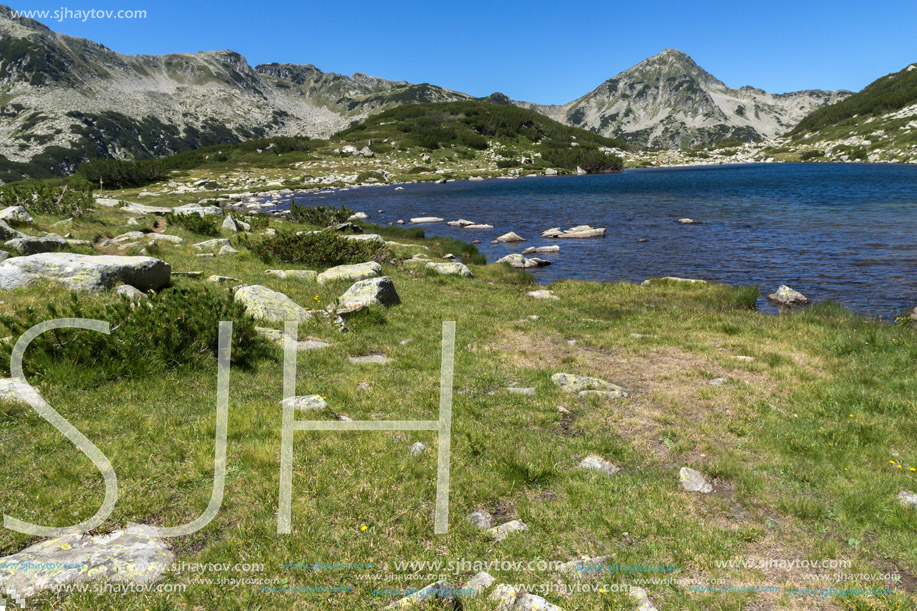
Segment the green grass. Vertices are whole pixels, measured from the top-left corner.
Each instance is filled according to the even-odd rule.
[[[529,275],[500,266],[475,264],[473,251],[441,238],[424,240],[410,229],[366,227],[414,247],[396,249],[403,257],[428,245],[432,257],[450,251],[472,265],[475,279],[432,276],[389,262],[382,269],[395,283],[403,304],[351,318],[347,334],[318,319],[300,326],[300,335],[328,341],[333,347],[298,355],[297,393],[325,395],[331,410],[357,420],[435,419],[438,411],[441,321],[457,324],[452,441],[450,533],[433,535],[436,441],[433,432],[296,433],[292,535],[276,535],[281,420],[282,358],[279,350],[231,374],[226,497],[217,518],[201,532],[169,541],[178,562],[264,563],[263,574],[211,573],[206,578],[266,577],[293,586],[353,586],[348,594],[265,594],[256,585],[201,585],[188,573],[167,573],[162,583],[188,585],[184,594],[38,595],[30,609],[380,609],[395,598],[372,596],[370,588],[424,585],[432,580],[383,583],[361,580],[363,574],[395,572],[395,560],[566,560],[608,554],[619,564],[678,564],[677,579],[724,579],[731,585],[827,586],[827,581],[803,581],[806,572],[717,567],[718,561],[769,559],[851,559],[850,573],[901,573],[910,585],[917,570],[917,512],[898,505],[897,491],[917,489],[916,340],[914,327],[863,320],[830,303],[788,315],[765,316],[748,308],[757,292],[750,288],[658,282],[647,286],[566,281],[550,286],[561,301],[537,301],[524,294],[534,288]],[[177,525],[198,517],[209,501],[213,474],[216,361],[206,355],[143,375],[111,378],[99,385],[74,365],[33,380],[46,400],[111,458],[120,482],[120,502],[102,532],[130,522]],[[103,488],[97,470],[64,437],[24,406],[5,402],[0,407],[2,513],[40,524],[65,525],[89,518],[101,503]],[[643,585],[659,609],[825,608],[913,609],[911,597],[800,598],[782,594],[691,592],[686,584]],[[161,245],[157,253],[177,270],[226,275],[279,290],[306,307],[320,308],[337,298],[349,284],[321,286],[264,274],[267,268],[298,266],[266,263],[246,250],[232,257],[197,258],[190,246]],[[596,376],[624,386],[630,397],[611,401],[562,393],[549,378],[558,371]],[[100,208],[73,220],[74,238],[114,235],[129,228],[121,211]],[[465,521],[474,509],[488,509],[502,522],[520,518],[530,529],[497,545]],[[0,310],[5,315],[68,297],[60,288],[34,287],[4,293]],[[545,596],[567,610],[634,608],[620,592]],[[718,479],[714,495],[695,495],[679,488],[678,469],[688,465]],[[576,583],[576,578],[547,572],[492,570],[500,583]],[[282,569],[283,562],[373,562],[374,571],[307,571]],[[624,469],[610,478],[575,468],[583,455],[599,453]],[[0,555],[12,554],[37,540],[0,530]],[[356,366],[346,358],[381,350],[394,360],[386,366]],[[634,575],[605,575],[598,583],[636,584]],[[512,383],[536,388],[536,396],[514,395],[504,389]],[[271,227],[298,230],[315,228],[271,218]],[[167,228],[190,243],[203,238],[181,227]],[[462,609],[492,609],[483,600],[465,600]],[[161,196],[156,202],[183,203],[194,195]],[[49,231],[57,216],[37,216],[38,227]],[[430,448],[418,458],[408,452],[415,440]],[[204,281],[179,277],[174,284],[186,288]],[[471,575],[448,576],[457,586]],[[904,589],[883,581],[864,585]]]

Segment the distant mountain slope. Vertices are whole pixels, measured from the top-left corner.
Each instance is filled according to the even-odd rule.
[[[522,103],[558,120],[640,145],[663,148],[710,144],[721,139],[754,140],[769,138],[788,131],[802,118],[816,109],[844,98],[850,92],[833,92],[817,90],[780,94],[772,94],[750,87],[730,88],[701,68],[687,55],[678,50],[667,49],[610,79],[588,94],[566,105],[537,107]]]
[[[39,176],[71,172],[79,161],[98,156],[129,157],[156,157],[206,145],[277,134],[328,135],[373,112],[407,102],[463,100],[469,96],[429,85],[414,85],[356,74],[352,77],[325,73],[310,65],[268,64],[252,68],[238,52],[222,51],[156,56],[124,56],[94,42],[55,33],[37,21],[18,17],[8,8],[0,5],[0,180],[12,180],[22,175]]]

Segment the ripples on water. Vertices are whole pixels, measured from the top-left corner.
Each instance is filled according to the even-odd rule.
[[[761,164],[636,170],[607,175],[520,178],[515,180],[460,181],[446,184],[407,184],[400,192],[389,186],[294,194],[298,204],[344,205],[369,214],[368,222],[383,223],[429,214],[451,220],[463,218],[496,226],[492,231],[471,231],[440,224],[422,225],[428,234],[483,241],[479,248],[491,261],[529,246],[560,244],[561,253],[537,256],[553,261],[551,266],[533,272],[539,284],[566,278],[589,280],[638,282],[656,276],[681,276],[737,285],[757,285],[765,295],[785,283],[817,301],[833,299],[862,314],[889,318],[913,308],[917,297],[917,166],[852,164]],[[545,240],[538,233],[556,225],[564,228],[581,224],[608,228],[604,239]],[[529,240],[519,245],[490,245],[492,238],[513,230]],[[676,220],[685,216],[704,224],[683,227]],[[762,298],[758,307],[770,309]]]

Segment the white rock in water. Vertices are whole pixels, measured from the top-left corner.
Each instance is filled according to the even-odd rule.
[[[776,291],[768,296],[768,300],[775,304],[783,306],[790,306],[805,305],[809,303],[809,299],[799,292],[785,285],[781,285]]]
[[[276,322],[293,321],[304,322],[312,318],[312,314],[283,294],[259,285],[239,287],[234,296],[235,300],[243,304],[247,312],[255,318]]]
[[[496,238],[496,242],[507,243],[526,241],[524,238],[514,232],[508,232]]]
[[[686,467],[681,467],[679,474],[679,479],[683,488],[688,491],[704,493],[704,494],[712,492],[712,486],[703,474],[693,469]]]
[[[702,224],[701,222],[688,218],[680,218],[682,219],[678,219],[678,223],[685,225],[689,225]]]
[[[368,214],[364,212],[360,211],[358,211],[348,217],[347,221],[360,220],[364,220],[368,218]]]
[[[431,223],[443,222],[445,219],[438,217],[434,217],[431,216],[427,217],[415,217],[410,219],[410,223],[414,224]]]
[[[494,539],[494,540],[499,542],[505,540],[509,534],[525,530],[529,527],[519,520],[514,520],[492,528],[487,531]]]
[[[136,257],[101,255],[96,256],[67,253],[42,253],[29,256],[11,258],[0,263],[0,288],[9,289],[23,287],[38,279],[50,279],[76,291],[99,292],[113,288],[118,283],[128,284],[142,291],[158,289],[170,283],[171,269],[168,263],[152,257]]]

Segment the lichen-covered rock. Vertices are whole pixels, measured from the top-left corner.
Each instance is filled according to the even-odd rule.
[[[371,261],[357,264],[336,266],[328,269],[317,276],[318,283],[323,285],[331,282],[340,281],[348,281],[353,282],[376,277],[381,274],[382,268],[379,263]]]
[[[656,607],[653,604],[648,597],[646,590],[642,588],[633,586],[629,588],[628,593],[638,604],[637,611],[657,611]]]
[[[401,300],[390,277],[378,277],[355,282],[339,299],[339,311],[354,311],[375,305],[388,306],[400,304]]]
[[[487,531],[495,541],[502,541],[506,539],[509,534],[525,530],[529,527],[526,524],[519,520],[514,520],[492,528]]]
[[[11,401],[25,401],[24,397],[30,392],[34,392],[30,385],[20,380],[12,378],[0,378],[0,399]]]
[[[564,392],[573,393],[577,393],[581,396],[587,396],[596,391],[601,391],[602,396],[615,398],[628,396],[621,387],[601,379],[585,376],[578,376],[573,374],[563,373],[555,373],[551,378],[554,383],[561,387]]]
[[[167,569],[175,557],[151,527],[132,524],[126,528],[107,535],[93,536],[74,534],[47,540],[34,545],[16,554],[0,559],[0,590],[21,598],[30,597],[41,591],[65,585],[96,581],[141,584],[155,582]],[[24,565],[35,567],[27,570],[17,568]]]
[[[640,284],[643,286],[649,286],[653,284],[657,281],[663,281],[693,284],[706,284],[706,281],[701,279],[686,278],[668,276],[664,277],[654,279],[653,278],[645,280]]]
[[[156,290],[168,284],[171,276],[171,268],[169,264],[156,258],[101,255],[87,255],[67,253],[43,253],[24,257],[14,257],[0,263],[0,288],[7,289],[19,288],[41,278],[59,282],[72,290],[94,292],[107,291],[119,283],[128,284],[142,291]]]
[[[116,294],[127,296],[130,300],[134,301],[146,299],[147,295],[143,292],[132,286],[127,284],[123,284],[115,288]]]
[[[305,396],[296,396],[285,399],[282,402],[283,407],[291,407],[296,410],[307,411],[319,411],[327,408],[327,403],[323,397],[319,395],[307,395]]]
[[[917,507],[917,494],[911,492],[909,491],[903,490],[899,492],[898,497],[900,503],[906,506]]]
[[[345,239],[357,241],[365,241],[376,242],[380,244],[385,244],[386,242],[384,238],[378,234],[360,234],[356,235],[346,235],[340,236]]]
[[[560,298],[553,294],[553,292],[549,290],[538,290],[534,291],[530,291],[526,293],[530,297],[541,300],[558,300]]]
[[[0,220],[9,222],[32,223],[33,219],[25,209],[23,206],[9,206],[0,211]]]
[[[312,314],[284,294],[280,293],[259,285],[251,285],[237,289],[234,296],[235,300],[243,304],[249,314],[258,319],[276,322],[293,321],[304,322],[312,318]]]
[[[202,206],[197,203],[191,203],[173,208],[172,213],[178,215],[198,214],[199,216],[218,215],[223,215],[223,210],[217,206]]]
[[[457,275],[463,277],[473,277],[473,274],[467,266],[460,262],[448,262],[444,263],[438,262],[428,262],[425,267],[434,271],[442,275]]]
[[[474,596],[482,592],[491,586],[496,581],[495,578],[488,573],[483,571],[476,574],[470,578],[463,584],[462,589],[466,592],[465,596]]]
[[[218,284],[236,283],[240,282],[239,279],[232,277],[220,275],[210,275],[206,281],[211,283]]]
[[[196,249],[204,251],[214,251],[226,246],[230,245],[230,238],[218,238],[216,239],[208,240],[191,245]]]
[[[603,473],[607,475],[612,475],[621,469],[617,466],[598,455],[587,455],[580,463],[579,467],[583,469],[595,471]]]
[[[250,224],[237,220],[231,215],[227,215],[221,225],[222,229],[233,232],[250,231]]]
[[[4,221],[0,220],[0,239],[4,240],[8,240],[16,238],[28,237],[25,234],[13,228],[7,223]]]
[[[6,246],[24,255],[29,255],[60,251],[68,246],[67,240],[56,234],[48,234],[41,237],[24,236],[11,239],[5,243]]]
[[[282,279],[294,279],[292,278],[303,280],[311,283],[316,282],[318,274],[317,272],[310,270],[266,270],[265,274],[270,274]]]
[[[453,587],[448,582],[442,581],[430,584],[406,597],[403,598],[385,607],[385,609],[406,609],[419,607],[427,605],[432,600],[441,601],[444,605],[451,606],[455,600],[455,592]]]
[[[679,480],[683,488],[688,491],[704,493],[704,494],[712,492],[712,486],[703,474],[693,469],[686,467],[681,467],[679,474]]]
[[[514,611],[563,611],[561,608],[549,602],[545,599],[536,595],[526,593],[518,597],[512,609]]]
[[[507,584],[497,584],[493,589],[489,597],[495,604],[495,611],[511,611],[515,603],[519,593],[515,588]]]

